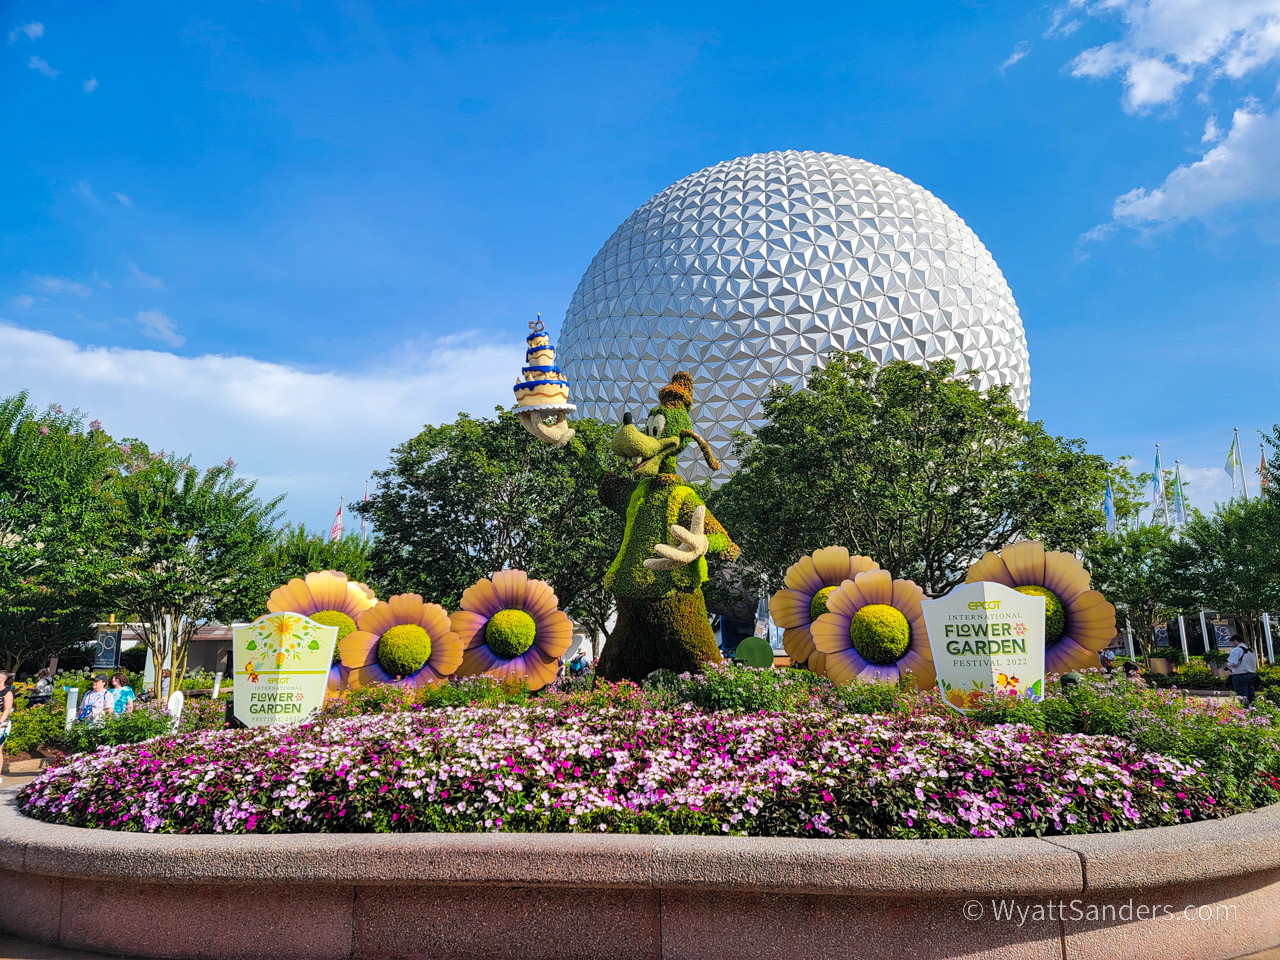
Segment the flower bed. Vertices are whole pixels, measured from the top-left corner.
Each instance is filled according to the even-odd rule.
[[[840,715],[824,709],[811,713],[707,714],[687,705],[672,709],[503,705],[331,717],[295,727],[196,734],[113,748],[76,758],[38,778],[20,794],[22,810],[33,817],[62,824],[151,832],[594,831],[848,837],[995,837],[1108,831],[1216,818],[1236,811],[1216,797],[1212,780],[1195,766],[1141,751],[1116,737],[1044,733],[1023,725],[978,726],[952,723],[940,716]]]

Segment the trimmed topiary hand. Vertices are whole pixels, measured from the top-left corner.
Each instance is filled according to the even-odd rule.
[[[681,543],[678,548],[665,543],[658,543],[653,546],[653,551],[658,557],[646,559],[642,564],[648,569],[656,571],[671,570],[697,560],[706,555],[709,545],[708,537],[704,533],[706,507],[700,505],[694,510],[689,529],[677,524],[670,524],[671,537]]]

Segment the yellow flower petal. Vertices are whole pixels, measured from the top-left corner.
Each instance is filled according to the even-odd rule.
[[[789,656],[798,663],[807,663],[815,653],[816,649],[811,633],[810,626],[792,627],[783,630],[783,646]]]
[[[461,664],[456,672],[460,676],[471,676],[485,674],[497,666],[501,661],[485,644],[479,643],[468,647],[464,650]]]
[[[1070,671],[1091,668],[1100,668],[1101,664],[1098,654],[1081,646],[1068,637],[1062,637],[1046,654],[1046,673],[1065,673]]]
[[[855,580],[844,580],[827,598],[827,604],[828,612],[839,613],[847,619],[852,617],[854,613],[868,602],[859,589]]]
[[[424,603],[418,617],[417,623],[424,629],[432,640],[434,646],[436,639],[452,631],[451,621],[448,613],[441,605],[433,603]]]
[[[368,666],[376,662],[376,649],[380,635],[357,629],[338,642],[338,650],[342,665],[349,668],[356,669]]]
[[[462,664],[464,652],[463,643],[457,634],[450,629],[438,635],[432,634],[431,654],[426,665],[440,677],[447,677],[453,674]]]
[[[904,676],[910,674],[918,690],[928,689],[936,684],[936,667],[932,660],[923,656],[922,651],[928,649],[927,643],[923,649],[915,644],[897,663],[900,675]]]
[[[845,578],[854,578],[858,574],[870,570],[880,569],[878,564],[872,558],[860,555],[855,555],[850,558],[849,570]]]
[[[1037,585],[1043,587],[1045,568],[1045,549],[1039,541],[1023,541],[1006,547],[1001,553],[1015,586]]]
[[[494,574],[492,581],[497,598],[503,609],[512,609],[523,610],[529,582],[528,574],[520,570],[505,570]]]
[[[893,578],[888,571],[878,569],[871,571],[866,571],[857,575],[855,582],[865,601],[865,605],[874,604],[891,604],[893,596]]]
[[[395,624],[419,624],[422,616],[423,598],[417,593],[406,593],[390,597],[386,603]]]
[[[850,556],[848,550],[842,546],[822,547],[811,554],[815,570],[825,586],[836,586],[849,576]]]
[[[557,610],[550,616],[537,621],[537,630],[534,645],[548,657],[557,658],[567,651],[572,641],[572,623],[566,614]]]
[[[838,652],[826,653],[825,658],[825,674],[834,684],[841,685],[849,683],[854,679],[861,668],[865,665],[865,661],[851,649]]]
[[[769,609],[775,624],[785,629],[806,626],[812,621],[810,616],[812,597],[800,591],[784,588],[775,593],[770,600]]]
[[[897,579],[892,581],[891,605],[896,609],[912,624],[914,634],[914,625],[917,620],[923,622],[923,614],[921,604],[924,598],[924,593],[921,587],[913,581],[904,579]]]
[[[1085,570],[1081,561],[1071,554],[1058,551],[1045,553],[1044,587],[1054,593],[1064,606],[1069,606],[1088,590],[1090,585],[1090,573]]]
[[[461,597],[461,605],[463,609],[481,614],[487,619],[503,608],[494,589],[493,583],[487,579],[481,579],[464,591]]]
[[[551,585],[544,581],[537,579],[528,579],[522,609],[534,619],[539,620],[550,615],[558,609],[558,599]]]
[[[320,571],[307,574],[305,578],[306,585],[315,601],[317,610],[340,610],[345,599],[348,578],[345,573],[333,571]]]
[[[998,553],[988,552],[972,565],[966,577],[966,583],[985,582],[996,582],[1012,588],[1017,586],[1010,574],[1004,561]]]
[[[810,630],[816,649],[830,655],[852,648],[849,631],[850,617],[830,611],[822,615],[810,625]]]
[[[826,676],[826,668],[827,654],[815,650],[809,658],[806,665],[809,670],[814,673],[821,676]]]
[[[813,559],[809,556],[803,556],[789,568],[784,579],[785,586],[792,589],[812,596],[825,586],[815,567]]]
[[[451,630],[456,633],[465,648],[483,643],[483,629],[489,621],[483,615],[469,611],[463,610],[450,615]]]
[[[360,630],[380,636],[398,623],[388,603],[380,600],[372,607],[362,612],[356,619],[357,626]]]

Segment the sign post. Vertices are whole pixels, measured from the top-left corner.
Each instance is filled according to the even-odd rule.
[[[1037,700],[1042,699],[1045,664],[1045,597],[1024,594],[999,583],[981,582],[961,585],[943,598],[923,601],[922,606],[939,687],[946,702],[962,714],[974,709],[981,695],[996,693],[1024,696]]]
[[[234,718],[251,727],[303,721],[322,706],[337,635],[337,627],[323,625],[297,613],[270,613],[248,624],[233,625],[234,672],[233,677]]]

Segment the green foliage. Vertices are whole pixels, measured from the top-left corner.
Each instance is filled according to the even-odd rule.
[[[810,615],[811,621],[816,621],[818,617],[829,611],[827,603],[829,596],[838,588],[834,586],[826,586],[819,590],[814,596],[810,604]]]
[[[1084,562],[1091,575],[1091,585],[1116,606],[1118,619],[1122,623],[1127,622],[1132,629],[1135,645],[1139,653],[1150,651],[1153,640],[1156,619],[1168,617],[1174,570],[1170,555],[1174,542],[1172,531],[1166,526],[1149,525],[1144,527],[1133,527],[1097,535],[1086,548]]]
[[[63,743],[68,753],[79,753],[94,750],[98,747],[140,742],[169,732],[172,726],[172,718],[162,710],[154,706],[143,706],[123,714],[108,713],[100,723],[77,722],[63,736]]]
[[[697,672],[707,664],[719,662],[720,656],[701,591],[672,590],[668,595],[654,599],[618,597],[618,620],[612,636],[605,646],[596,669],[598,677],[612,681],[645,677],[657,669]]]
[[[273,529],[281,497],[264,502],[255,495],[255,484],[236,477],[231,465],[220,465],[202,473],[187,460],[171,456],[140,460],[120,479],[114,550],[129,559],[128,568],[112,580],[107,593],[113,608],[128,611],[142,623],[141,634],[155,661],[164,664],[173,652],[176,678],[182,680],[189,641],[201,624],[211,621],[227,623],[251,619],[261,611],[263,597],[277,584],[261,561],[277,538]]]
[[[775,586],[797,556],[834,543],[873,557],[896,577],[911,577],[930,594],[939,594],[962,581],[972,560],[1022,538],[1042,539],[1050,548],[1077,549],[1103,523],[1099,505],[1106,477],[1106,461],[1085,452],[1083,441],[1050,436],[1039,422],[1026,422],[1002,387],[979,393],[975,375],[956,376],[951,361],[937,362],[927,369],[899,360],[880,367],[858,354],[833,354],[823,369],[811,371],[804,390],[785,386],[774,389],[763,405],[766,422],[751,436],[740,436],[735,448],[743,466],[713,497],[711,507],[744,547],[762,583]]]
[[[417,624],[400,624],[392,627],[382,634],[377,650],[378,662],[387,672],[396,677],[407,677],[418,671],[429,659],[431,651],[431,639],[424,628]]]
[[[773,650],[767,640],[757,636],[749,636],[742,640],[738,645],[734,653],[734,660],[747,666],[757,668],[772,668],[774,656]]]
[[[65,699],[61,706],[51,703],[47,705],[30,706],[23,700],[17,702],[11,715],[12,731],[3,744],[5,752],[11,755],[17,753],[35,753],[39,748],[47,745],[59,749],[62,745],[65,721]]]
[[[336,541],[329,540],[324,534],[311,531],[300,524],[286,526],[279,531],[264,560],[270,572],[269,579],[276,585],[283,584],[294,578],[304,578],[308,573],[329,570],[345,573],[352,580],[367,583],[372,574],[371,543],[352,531]]]
[[[1032,585],[1025,585],[1015,589],[1024,595],[1044,597],[1045,603],[1045,638],[1046,646],[1055,642],[1062,636],[1065,630],[1065,610],[1060,600],[1054,593],[1043,587]]]
[[[612,598],[602,584],[603,576],[621,541],[621,526],[596,498],[597,483],[612,458],[609,448],[612,429],[592,419],[574,420],[576,435],[565,450],[532,441],[514,414],[501,409],[493,420],[462,415],[453,423],[429,427],[391,452],[391,466],[377,474],[378,490],[352,508],[370,517],[378,532],[371,551],[372,578],[388,593],[417,592],[453,609],[467,586],[499,569],[521,569],[552,584],[563,608],[572,618],[603,631],[613,612]]]
[[[536,624],[532,617],[522,610],[512,609],[505,609],[497,612],[487,623],[485,629],[485,641],[492,652],[504,659],[512,659],[522,654],[532,645],[536,635]]]
[[[85,429],[83,416],[53,408],[39,414],[27,404],[26,392],[0,400],[0,666],[12,670],[23,666],[32,671],[49,656],[90,638],[92,621],[100,614],[103,588],[123,564],[111,539],[112,484],[125,460],[119,447],[101,430]]]

